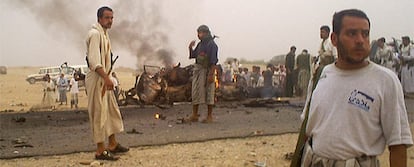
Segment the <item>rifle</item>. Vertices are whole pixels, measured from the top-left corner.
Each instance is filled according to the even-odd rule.
[[[302,123],[301,127],[296,146],[294,154],[291,162],[290,167],[300,167],[303,154],[304,147],[307,140],[306,132],[306,128],[309,114],[309,109],[313,93],[314,89],[315,89],[317,84],[319,80],[324,67],[326,67],[322,65],[320,66],[319,66],[314,75],[314,77],[312,81],[312,89],[308,102],[305,107],[306,107],[305,113],[305,117]]]
[[[118,58],[120,57],[118,56],[116,56],[114,60],[113,57],[113,55],[111,51],[111,65],[109,70],[107,74],[109,76],[112,70],[113,66]],[[105,94],[106,90],[106,89],[104,86],[102,89],[102,99]]]

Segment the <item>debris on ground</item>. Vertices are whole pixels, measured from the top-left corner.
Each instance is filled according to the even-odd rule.
[[[128,134],[142,134],[144,133],[137,131],[134,127],[132,130],[125,132]]]
[[[27,121],[26,120],[26,118],[25,117],[17,116],[13,118],[12,119],[12,120],[18,123],[23,122]]]
[[[288,152],[290,153],[286,153],[284,156],[285,159],[288,160],[292,160],[293,158],[294,153],[292,152]]]

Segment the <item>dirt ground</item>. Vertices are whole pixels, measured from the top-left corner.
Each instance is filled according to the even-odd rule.
[[[122,112],[126,118],[125,131],[136,129],[143,134],[134,135],[122,134],[119,139],[129,146],[133,146],[130,152],[122,156],[120,160],[116,162],[101,161],[102,166],[219,166],[259,166],[264,163],[268,166],[288,166],[289,161],[284,158],[286,154],[293,151],[297,137],[297,133],[286,133],[297,131],[299,108],[283,106],[279,108],[246,108],[238,104],[225,104],[218,105],[215,117],[218,122],[211,125],[198,124],[186,125],[176,124],[174,121],[190,112],[190,105],[173,106],[173,113],[168,110],[162,111],[154,107],[140,109],[132,107],[122,108]],[[79,94],[80,112],[70,109],[70,105],[56,105],[56,110],[38,111],[33,106],[40,104],[43,93],[41,84],[30,85],[25,79],[27,75],[38,72],[38,67],[13,67],[8,69],[8,75],[0,75],[0,114],[2,130],[0,138],[0,155],[4,158],[10,153],[8,146],[13,138],[31,130],[36,131],[31,133],[30,141],[34,148],[21,148],[12,153],[17,157],[26,149],[27,154],[25,158],[15,158],[0,159],[0,167],[26,166],[84,166],[80,163],[93,161],[93,146],[90,136],[82,136],[89,133],[88,125],[84,111],[86,107],[86,96],[83,91]],[[135,83],[135,71],[126,69],[117,69],[122,89],[127,90]],[[5,122],[12,116],[25,114],[36,115],[40,118],[35,124],[28,124],[32,121],[28,119],[24,124],[12,124]],[[46,148],[51,145],[62,150],[79,145],[81,149],[66,153],[54,153]],[[414,100],[410,99],[406,101],[409,107],[409,116],[413,133],[413,127]],[[414,147],[408,149],[408,166],[414,166]],[[164,112],[167,117],[166,121],[153,120],[153,114]],[[381,166],[389,166],[387,150],[380,158]],[[52,134],[56,136],[50,137],[44,134],[61,129],[65,133]],[[58,115],[70,114],[70,111],[77,114],[72,114],[73,119],[67,118],[63,119]],[[59,145],[59,140],[71,143]],[[35,138],[37,132],[46,133]],[[163,138],[163,136],[174,136],[175,138]],[[218,139],[206,137],[216,135]],[[72,138],[80,135],[81,139]],[[47,140],[41,143],[42,138]],[[34,141],[40,141],[39,145]]]

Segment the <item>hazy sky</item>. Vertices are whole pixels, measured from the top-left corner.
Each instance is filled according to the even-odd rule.
[[[133,0],[91,1],[38,0],[24,1],[1,0],[0,5],[0,18],[2,22],[0,26],[0,65],[13,66],[46,66],[59,65],[66,60],[70,64],[83,64],[86,50],[85,39],[88,30],[96,20],[96,9],[103,5],[110,5],[114,11],[114,22],[110,34],[113,46],[113,52],[120,57],[116,65],[136,68],[145,64],[156,64],[159,58],[149,54],[143,55],[139,53],[143,43],[148,42],[153,50],[167,49],[169,54],[174,58],[173,63],[180,62],[185,65],[190,64],[194,60],[188,60],[188,53],[187,46],[190,41],[197,39],[196,28],[203,23],[211,27],[212,33],[221,37],[215,40],[219,47],[219,58],[221,63],[228,57],[244,58],[250,60],[270,60],[273,56],[287,53],[291,45],[295,45],[299,50],[308,49],[311,54],[315,54],[320,43],[319,34],[319,27],[325,24],[331,26],[332,15],[336,11],[349,8],[357,8],[366,12],[371,21],[371,40],[384,36],[388,41],[393,37],[400,39],[404,34],[414,38],[414,21],[412,21],[414,6],[414,0],[289,0],[282,1],[276,0],[142,0],[138,2]]]

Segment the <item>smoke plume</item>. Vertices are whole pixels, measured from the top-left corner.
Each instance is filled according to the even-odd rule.
[[[163,1],[142,0],[138,1],[133,0],[129,1],[124,0],[122,1],[115,1],[108,5],[114,10],[114,22],[109,32],[113,49],[113,53],[118,56],[118,52],[129,54],[121,56],[134,56],[138,59],[136,64],[138,69],[142,68],[144,64],[164,66],[169,66],[173,64],[173,58],[175,54],[170,46],[168,33],[170,28],[167,22],[163,17],[162,12]],[[40,2],[31,0],[10,0],[10,3],[15,5],[17,9],[27,10],[49,34],[57,38],[66,40],[68,44],[80,50],[80,53],[85,53],[85,38],[88,30],[92,24],[96,22],[96,12],[98,8],[106,5],[101,5],[94,2],[79,0],[73,0],[69,1],[61,0],[45,0]]]

